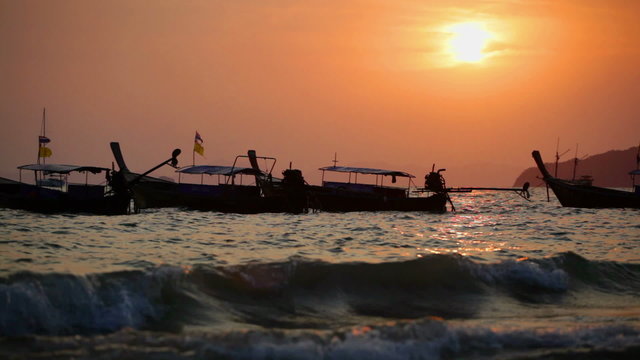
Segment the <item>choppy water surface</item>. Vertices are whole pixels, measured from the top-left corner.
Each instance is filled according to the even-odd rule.
[[[141,357],[166,359],[223,358],[296,358],[309,359],[374,358],[554,358],[588,354],[594,358],[635,357],[640,353],[640,210],[560,208],[556,200],[547,203],[544,191],[537,189],[531,203],[511,194],[475,193],[453,196],[457,211],[444,214],[390,212],[333,214],[328,213],[240,215],[165,209],[127,216],[41,215],[0,208],[0,357],[95,358]]]

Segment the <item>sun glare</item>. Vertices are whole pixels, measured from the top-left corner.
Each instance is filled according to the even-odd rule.
[[[454,24],[446,29],[451,36],[448,43],[449,49],[454,59],[459,62],[476,63],[484,59],[487,55],[484,51],[488,42],[492,36],[486,29],[484,24],[472,22]]]

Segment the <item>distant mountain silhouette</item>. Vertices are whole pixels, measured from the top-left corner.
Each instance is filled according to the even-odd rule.
[[[593,177],[593,185],[603,187],[631,187],[631,179],[628,171],[636,169],[636,157],[638,150],[636,146],[625,150],[614,150],[589,157],[578,162],[576,173],[576,180],[583,175],[589,175]],[[531,186],[542,186],[543,184],[539,170],[535,166],[525,170],[515,181],[514,186],[521,186],[525,182],[530,182]],[[572,179],[573,175],[574,159],[558,163],[558,178],[567,179]],[[555,166],[555,153],[541,153],[542,157],[549,172],[553,175]],[[534,163],[533,158],[530,162]]]

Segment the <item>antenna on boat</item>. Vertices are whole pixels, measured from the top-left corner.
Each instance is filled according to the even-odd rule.
[[[564,155],[571,150],[569,149],[568,149],[561,154],[559,154],[559,142],[560,140],[558,136],[557,142],[555,158],[555,164],[554,177],[557,177],[558,175],[558,164],[560,157]]]
[[[578,159],[578,145],[580,144],[576,144],[576,150],[574,159],[574,163],[573,172],[572,181],[575,181],[576,172],[578,161],[581,160],[585,159],[588,155],[588,154],[583,156],[581,159]]]
[[[40,134],[41,134],[38,139],[38,149],[37,160],[37,164],[40,164],[41,153],[41,149],[43,145],[41,141],[41,137],[46,137],[46,108],[43,108],[43,114],[41,126],[41,130]],[[43,163],[46,163],[46,160],[44,158],[42,159]]]
[[[337,161],[337,152],[335,152],[334,155],[334,160],[332,160],[334,168],[335,167],[337,166],[338,159]]]

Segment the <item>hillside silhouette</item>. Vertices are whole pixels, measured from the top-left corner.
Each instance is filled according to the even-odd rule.
[[[638,147],[632,147],[625,150],[613,150],[600,154],[588,157],[578,162],[576,173],[576,180],[583,175],[589,175],[593,177],[593,185],[603,187],[616,187],[620,188],[631,187],[632,183],[629,171],[636,169],[636,158],[638,151]],[[523,182],[528,182],[533,186],[542,186],[541,174],[536,166],[528,168],[519,175],[515,181],[514,186],[522,186]],[[559,162],[557,177],[563,179],[572,179],[574,164],[574,157],[566,161]],[[553,175],[555,166],[555,153],[541,153],[542,157],[549,172]],[[530,160],[534,164],[533,159]]]

